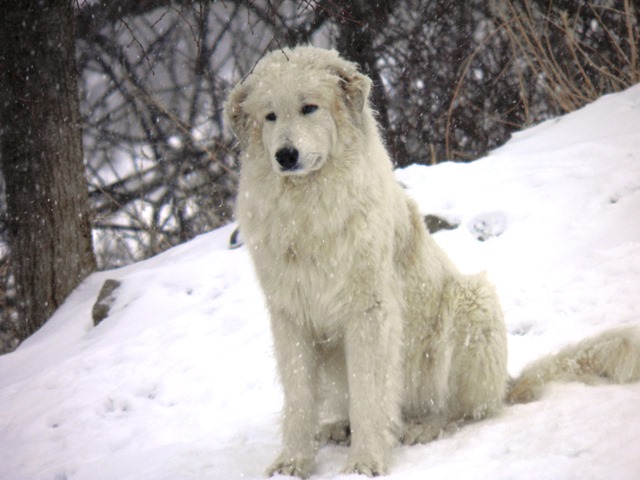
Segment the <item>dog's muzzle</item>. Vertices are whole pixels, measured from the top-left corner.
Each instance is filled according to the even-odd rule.
[[[285,147],[278,150],[275,155],[277,161],[280,166],[282,171],[293,171],[298,167],[299,153],[296,148],[289,147]]]

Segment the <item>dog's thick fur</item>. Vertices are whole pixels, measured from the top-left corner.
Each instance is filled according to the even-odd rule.
[[[320,440],[352,441],[345,471],[373,476],[387,472],[390,448],[398,439],[407,443],[426,442],[438,436],[448,426],[489,416],[504,404],[508,388],[506,330],[497,295],[483,275],[462,276],[429,235],[416,206],[397,183],[368,102],[371,81],[334,51],[305,47],[270,53],[231,91],[225,114],[242,147],[242,169],[237,207],[238,222],[262,286],[270,314],[278,370],[284,392],[282,453],[267,472],[307,477],[311,473]],[[509,402],[533,400],[543,383],[556,378],[586,380],[603,376],[622,383],[640,378],[640,333],[629,329],[607,334],[543,360],[524,373],[521,381],[512,382]]]

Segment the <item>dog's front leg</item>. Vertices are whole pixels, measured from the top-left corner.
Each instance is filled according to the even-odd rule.
[[[349,392],[349,415],[351,431],[351,449],[344,473],[357,473],[373,476],[386,474],[389,453],[394,440],[394,430],[398,423],[401,380],[400,355],[401,351],[402,328],[398,312],[379,303],[352,319],[345,333],[345,347]]]
[[[317,351],[311,338],[299,322],[285,315],[272,315],[271,319],[277,365],[284,395],[284,404],[282,414],[283,449],[280,455],[267,471],[268,475],[281,474],[309,478],[314,465],[317,445],[315,438],[318,421],[316,394],[318,365]]]

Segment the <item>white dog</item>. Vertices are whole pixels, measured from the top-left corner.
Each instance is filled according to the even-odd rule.
[[[499,302],[485,276],[462,276],[428,234],[418,209],[397,183],[368,102],[371,81],[335,52],[309,46],[269,53],[231,93],[225,113],[243,151],[237,218],[267,300],[280,379],[284,390],[283,423],[283,451],[267,472],[309,477],[320,440],[350,441],[351,447],[345,471],[373,476],[386,473],[391,447],[398,439],[406,443],[425,442],[437,437],[448,426],[485,417],[503,406],[508,388],[506,331]],[[509,401],[534,399],[542,383],[556,378],[589,380],[606,376],[617,383],[640,378],[640,333],[629,329],[607,334],[540,361],[512,385]]]

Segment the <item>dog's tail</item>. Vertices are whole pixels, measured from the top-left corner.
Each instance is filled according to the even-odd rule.
[[[576,344],[566,347],[559,352],[542,358],[526,366],[519,378],[511,380],[506,398],[508,403],[527,403],[541,397],[545,383],[556,381],[577,381],[590,384],[603,383],[628,383],[640,380],[640,327],[624,327],[611,330],[583,340]]]

